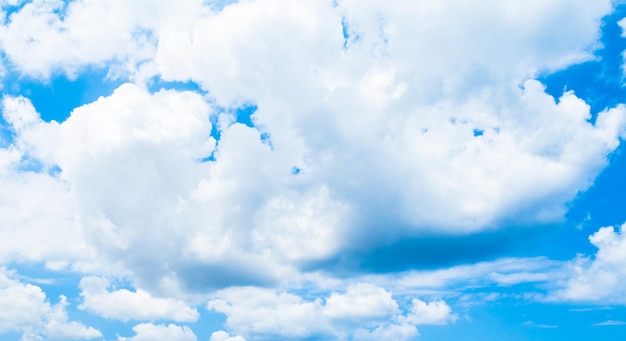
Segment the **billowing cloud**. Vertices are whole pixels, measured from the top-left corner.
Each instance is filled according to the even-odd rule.
[[[14,165],[7,182],[17,182],[28,197],[43,190],[60,205],[45,219],[66,227],[81,248],[70,254],[66,250],[35,253],[31,258],[48,259],[50,252],[87,272],[105,263],[121,265],[141,286],[164,292],[204,291],[234,284],[275,284],[285,275],[359,255],[359,250],[380,248],[402,238],[426,233],[456,235],[494,229],[498,226],[539,224],[561,220],[567,202],[591,184],[624,133],[625,107],[607,108],[592,123],[588,104],[568,91],[556,102],[533,77],[536,72],[586,57],[583,51],[596,37],[595,18],[609,9],[608,2],[589,2],[576,9],[576,25],[550,25],[550,18],[572,12],[571,6],[560,2],[548,9],[539,4],[522,9],[499,5],[476,17],[423,4],[397,11],[395,6],[370,3],[359,6],[347,1],[333,7],[331,2],[269,0],[232,4],[219,11],[200,12],[183,23],[176,21],[120,24],[119,31],[132,32],[131,27],[154,27],[154,68],[164,80],[197,82],[209,95],[168,90],[151,93],[141,83],[121,85],[112,95],[75,109],[64,123],[43,122],[25,97],[5,97],[3,115],[15,134],[13,145],[3,150],[5,157],[42,163],[39,172],[24,172]],[[34,16],[44,23],[63,26],[60,35],[72,34],[72,19],[101,5],[94,1],[68,4],[65,17],[56,19],[59,4],[50,1],[40,8],[31,2],[10,16],[9,30],[25,16]],[[478,40],[454,73],[448,66],[453,61],[435,56],[460,54],[461,43],[480,34],[476,22],[502,24],[494,15],[508,14],[508,41],[524,42],[511,51],[491,46],[498,39]],[[456,24],[441,30],[435,21],[416,26],[410,12],[420,17],[443,14]],[[257,108],[248,124],[237,123],[236,106],[251,102]],[[436,47],[414,50],[406,47],[428,45],[432,30],[444,34]],[[14,40],[52,44],[57,38],[26,39],[6,32]],[[106,6],[111,13],[136,10],[116,2]],[[83,57],[94,62],[118,57],[105,53]],[[553,50],[543,49],[546,31],[556,43]],[[8,51],[9,59],[31,66],[19,53]],[[39,70],[62,67],[44,59]],[[110,51],[134,51],[121,42]],[[26,224],[34,230],[37,222],[25,217]],[[534,27],[522,19],[535,17]],[[426,88],[424,81],[441,80]],[[562,27],[575,28],[576,36]],[[232,268],[247,269],[232,274]],[[64,61],[71,57],[54,55]]]
[[[582,95],[566,89],[555,96],[541,81],[543,75],[591,59],[599,44],[600,19],[615,8],[612,0],[504,2],[496,0],[432,2],[329,0],[174,1],[18,0],[0,2],[4,16],[0,26],[1,76],[12,89],[3,95],[0,146],[0,263],[43,263],[47,269],[79,272],[82,310],[117,320],[195,322],[200,315],[192,306],[209,298],[208,309],[226,315],[226,325],[210,339],[233,340],[264,338],[412,339],[419,335],[417,325],[454,323],[459,317],[446,302],[471,285],[496,287],[560,282],[559,301],[623,302],[626,295],[617,285],[624,277],[623,232],[604,227],[589,239],[599,250],[595,257],[568,262],[550,261],[548,257],[492,259],[518,241],[517,234],[534,234],[542,227],[562,222],[571,200],[590,187],[626,134],[626,105],[618,104],[592,112]],[[66,120],[45,122],[20,86],[21,81],[48,82],[61,74],[73,78],[94,69],[122,83],[114,92],[73,109]],[[65,299],[52,306],[39,289],[5,277],[6,289],[32,293],[25,302],[35,307],[0,321],[0,332],[15,329],[51,338],[96,337],[99,331],[67,320]],[[118,340],[165,339],[196,340],[189,327],[146,323],[134,326],[135,335]],[[112,287],[118,277],[128,281],[135,291]],[[307,296],[307,284],[323,293]]]
[[[75,321],[70,321],[66,309],[68,303],[65,296],[61,296],[58,303],[52,305],[40,287],[30,284],[26,284],[12,278],[12,273],[0,267],[0,317],[0,333],[11,331],[19,331],[22,335],[22,340],[39,340],[43,337],[52,340],[89,339],[101,337],[100,331]]]
[[[122,341],[197,341],[197,337],[189,327],[171,324],[167,325],[147,323],[143,323],[137,325],[132,328],[135,333],[135,335],[131,337],[126,337],[118,336],[117,340]]]

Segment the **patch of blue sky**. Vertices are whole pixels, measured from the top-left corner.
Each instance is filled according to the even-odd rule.
[[[291,169],[291,174],[293,175],[297,175],[301,173],[302,171],[302,169],[296,166],[293,166]]]
[[[233,115],[235,122],[245,125],[248,127],[259,130],[254,121],[253,116],[258,111],[258,106],[252,102],[245,102],[234,108],[229,108],[217,107],[215,113],[210,116],[210,121],[212,125],[210,136],[216,140],[218,145],[221,138],[221,131],[219,125],[219,119],[220,115],[227,114]],[[259,132],[261,141],[268,143],[271,147],[271,142],[270,135],[265,132]],[[215,161],[215,150],[211,155],[201,160],[202,162]]]
[[[243,124],[251,128],[255,128],[255,124],[252,117],[258,109],[257,105],[253,103],[244,103],[244,104],[235,109],[236,122]]]
[[[7,340],[5,341],[12,340],[10,341],[18,340],[22,340],[22,334],[21,332],[11,331],[7,331],[1,334],[0,335],[0,340]]]
[[[153,93],[163,90],[189,91],[192,91],[204,95],[206,95],[208,92],[203,89],[199,84],[190,80],[185,82],[179,81],[166,81],[157,76],[155,76],[147,82],[148,90]]]
[[[209,1],[209,5],[212,9],[216,11],[220,11],[224,9],[227,6],[233,4],[238,3],[238,0],[212,0],[214,1]]]
[[[196,322],[192,323],[187,323],[183,324],[186,325],[192,329],[199,340],[209,340],[212,333],[223,329],[226,321],[226,315],[216,312],[208,310],[206,304],[203,304],[196,307],[200,317]]]
[[[622,144],[618,149],[609,156],[609,165],[596,179],[593,186],[587,191],[578,196],[572,203],[568,216],[569,220],[575,222],[579,222],[581,228],[587,231],[591,228],[592,230],[598,226],[616,226],[620,225],[626,221],[626,212],[623,208],[623,203],[626,202],[626,177],[624,177],[626,170],[626,145]],[[592,222],[594,226],[590,226]]]
[[[78,307],[79,301],[75,302],[71,302],[71,306],[67,308],[69,320],[73,320],[96,329],[100,331],[103,336],[102,340],[117,340],[117,336],[130,337],[136,333],[131,329],[135,324],[142,323],[142,321],[123,321],[112,319],[107,319],[87,311],[80,310]]]
[[[342,17],[341,26],[342,24],[342,32],[344,40],[343,48],[346,49],[348,48],[348,44],[350,39],[350,35],[347,21],[345,17]]]
[[[20,1],[18,0],[15,4],[9,3],[2,5],[2,9],[4,17],[3,18],[3,23],[7,23],[9,21],[10,17],[13,13],[19,12],[26,4],[31,2],[33,0],[26,0]]]
[[[0,148],[6,148],[10,146],[13,140],[13,133],[9,128],[8,123],[7,123],[2,115],[0,115]]]
[[[342,34],[344,39],[343,48],[345,50],[347,50],[350,46],[352,44],[360,40],[360,37],[358,33],[353,31],[351,28],[347,18],[346,17],[342,17],[341,23],[342,29]]]
[[[60,295],[66,296],[69,302],[73,304],[75,299],[79,297],[79,290],[78,285],[81,279],[80,275],[70,271],[53,271],[46,268],[41,264],[22,264],[13,263],[5,265],[8,269],[17,271],[20,281],[38,286],[44,291],[52,304],[57,303]]]
[[[457,307],[453,305],[453,309],[459,314],[459,318],[455,324],[443,326],[418,326],[421,333],[421,340],[473,340],[488,341],[511,340],[517,341],[544,340],[621,340],[626,339],[626,325],[612,325],[599,328],[596,324],[608,321],[623,321],[626,316],[626,308],[617,306],[609,309],[599,309],[577,310],[581,305],[543,303],[524,301],[512,296],[502,298],[485,304],[480,302],[467,308]]]
[[[103,68],[86,68],[74,80],[63,74],[54,74],[49,80],[45,81],[22,76],[16,71],[9,72],[3,79],[2,85],[5,93],[12,96],[23,96],[29,99],[40,114],[42,119],[47,122],[53,121],[64,122],[75,108],[92,102],[103,96],[110,96],[116,88],[124,82],[122,79],[114,80],[107,78],[107,70]]]

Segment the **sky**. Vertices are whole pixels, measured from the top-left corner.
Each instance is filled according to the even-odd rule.
[[[626,339],[626,145],[626,2],[619,0],[439,1],[309,0],[0,0],[0,340],[214,341],[277,340],[620,340]]]

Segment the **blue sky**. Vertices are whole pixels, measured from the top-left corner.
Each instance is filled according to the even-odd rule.
[[[270,0],[232,1],[0,0],[4,19],[0,31],[2,105],[0,121],[0,340],[504,340],[625,339],[626,331],[626,237],[621,228],[625,224],[626,120],[626,5],[621,1],[540,1],[521,4],[494,0],[434,2],[372,1],[306,1]]]

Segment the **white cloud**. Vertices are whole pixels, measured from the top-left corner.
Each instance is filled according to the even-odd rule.
[[[619,326],[626,325],[626,322],[622,321],[611,320],[607,320],[607,321],[600,322],[598,323],[592,324],[593,327],[597,327],[614,326]]]
[[[84,281],[85,308],[125,319],[135,318],[86,299],[99,298],[125,302],[146,301],[167,307],[156,315],[135,311],[144,320],[175,316],[176,321],[189,321],[196,315],[179,301],[155,298],[166,294],[175,297],[238,285],[281,285],[329,259],[422,233],[464,234],[515,225],[555,222],[563,217],[566,203],[592,183],[624,136],[626,109],[622,105],[603,111],[592,125],[588,105],[569,91],[556,102],[533,77],[542,71],[560,68],[589,57],[588,52],[597,42],[598,19],[611,10],[611,1],[532,1],[523,5],[492,0],[469,4],[455,0],[444,4],[364,1],[314,1],[258,0],[231,4],[218,11],[202,7],[203,1],[77,1],[64,7],[63,1],[36,0],[24,5],[0,30],[0,46],[19,74],[45,78],[59,71],[72,74],[87,66],[107,66],[113,74],[120,69],[138,84],[123,84],[112,95],[75,109],[64,123],[44,123],[26,98],[4,96],[3,116],[16,136],[9,147],[0,149],[1,261],[25,260],[65,264],[80,272],[128,275],[141,291],[111,291],[92,279]],[[211,308],[228,313],[230,323],[247,335],[253,332],[283,332],[293,336],[329,333],[331,324],[343,319],[378,319],[401,315],[389,291],[357,285],[329,297],[327,302],[305,300],[292,294],[261,291],[246,304],[253,306],[262,297],[275,308],[259,308],[258,324],[244,327],[249,317],[228,301],[231,295],[247,295],[255,289],[227,290],[228,297],[211,302]],[[398,286],[404,289],[472,280],[472,270],[482,270],[480,279],[504,285],[547,280],[544,272],[532,272],[547,263],[537,259],[526,272],[485,264],[436,272],[407,274]],[[377,333],[415,335],[414,324],[453,319],[442,303],[415,301],[407,323],[376,327]],[[149,93],[141,79],[156,75],[168,80],[196,81],[209,95],[171,90]],[[234,107],[245,102],[256,103],[258,110],[251,118],[254,128],[234,122]],[[320,324],[292,328],[311,314]],[[360,298],[368,302],[358,310],[346,303]],[[210,136],[213,127],[221,133],[219,144]],[[344,43],[342,21],[351,37]],[[210,123],[209,116],[217,116],[216,128]],[[171,315],[171,310],[187,311],[182,315]],[[215,161],[199,162],[213,154]]]
[[[534,328],[549,329],[554,329],[559,327],[556,325],[542,324],[538,324],[532,321],[529,320],[524,322],[520,325],[534,327]]]
[[[322,314],[333,319],[356,319],[362,322],[365,322],[371,319],[376,320],[386,319],[390,316],[399,313],[398,305],[389,292],[382,288],[366,283],[360,283],[349,287],[344,294],[337,293],[333,293],[327,300]]]
[[[415,325],[442,325],[456,322],[458,318],[457,314],[452,314],[451,308],[443,301],[441,300],[429,302],[425,302],[418,299],[413,299],[411,303],[410,313],[406,317],[406,321]]]
[[[91,339],[103,336],[98,330],[75,321],[69,321],[66,309],[68,305],[66,298],[62,296],[57,304],[51,305],[40,287],[30,284],[25,284],[11,278],[14,274],[0,267],[0,316],[0,333],[11,331],[18,331],[23,333],[22,340],[35,340],[44,337],[51,340],[86,339]]]
[[[626,17],[625,17],[618,22],[618,24],[622,30],[621,37],[626,38]],[[626,74],[626,50],[622,52],[622,56],[623,60],[622,63],[622,68],[625,74]]]
[[[69,193],[69,185],[48,174],[48,166],[42,165],[28,154],[29,148],[20,138],[12,144],[0,150],[0,211],[3,217],[0,226],[0,231],[3,237],[0,241],[0,262],[7,262],[14,259],[34,261],[51,261],[69,259],[80,259],[93,253],[90,247],[84,242],[82,229],[75,223],[72,208],[74,203]],[[45,125],[28,99],[5,97],[2,102],[2,115],[17,136],[27,132],[34,135],[40,135]]]
[[[443,324],[454,323],[457,318],[446,303],[440,300],[427,303],[414,299],[406,314],[402,313],[396,300],[392,298],[391,293],[382,288],[366,283],[357,283],[349,286],[343,293],[333,292],[324,300],[319,296],[314,300],[307,300],[295,294],[251,287],[226,289],[217,293],[216,298],[208,302],[208,309],[226,314],[226,325],[232,330],[248,338],[322,338],[366,340],[378,338],[404,340],[410,340],[419,334],[415,325],[426,324]]]
[[[133,328],[135,335],[131,337],[124,337],[118,336],[118,341],[197,341],[197,337],[189,327],[185,326],[180,326],[172,324],[167,325],[159,324],[156,325],[151,323],[143,323],[135,326]]]
[[[141,290],[134,292],[124,289],[109,291],[110,282],[104,278],[92,277],[84,277],[80,283],[81,295],[83,302],[78,308],[93,312],[103,317],[111,319],[117,319],[125,321],[132,320],[171,320],[179,322],[195,322],[199,317],[198,312],[183,302],[168,298],[159,298],[151,296],[148,292]]]
[[[16,142],[2,153],[8,158],[30,158],[63,170],[55,177],[9,168],[5,183],[20,183],[2,196],[12,210],[32,212],[32,203],[12,197],[15,191],[56,203],[44,218],[66,228],[77,250],[46,250],[38,245],[30,259],[64,258],[87,271],[97,262],[124,267],[142,288],[164,292],[168,281],[183,292],[191,288],[200,292],[235,284],[274,283],[308,265],[360,249],[374,248],[421,231],[451,234],[469,233],[502,226],[551,222],[562,218],[566,203],[590,185],[623,135],[626,111],[622,105],[599,114],[596,124],[589,123],[589,106],[570,92],[555,102],[532,77],[538,72],[581,59],[597,37],[597,18],[610,10],[610,1],[534,3],[525,7],[485,0],[486,10],[470,16],[465,4],[431,5],[344,1],[334,8],[332,2],[263,0],[231,4],[218,12],[199,9],[200,2],[188,1],[168,19],[173,2],[159,2],[152,16],[135,14],[143,7],[118,1],[104,3],[94,0],[70,3],[62,20],[55,11],[62,2],[38,0],[25,6],[3,30],[6,54],[27,73],[46,74],[52,69],[127,57],[126,52],[151,60],[164,79],[185,81],[191,79],[210,91],[208,97],[171,90],[151,94],[139,85],[124,84],[108,97],[76,109],[64,123],[43,123],[26,99],[5,97],[5,117],[16,133]],[[218,114],[214,104],[228,106],[245,101],[256,103],[259,109],[252,117],[255,128],[233,123],[232,112]],[[144,26],[154,33],[140,52],[131,33]],[[27,231],[44,230],[38,217],[24,216],[9,223],[28,226]],[[95,13],[106,18],[83,34],[79,21],[91,19]],[[236,274],[195,278],[200,273],[223,272],[232,268],[247,269]],[[218,115],[219,145],[211,138],[211,115]],[[344,50],[342,16],[354,38]],[[200,163],[214,151],[215,161]],[[261,141],[261,133],[267,133],[272,143]],[[43,53],[52,45],[61,53]],[[119,23],[107,20],[122,12]],[[85,48],[96,41],[98,49]],[[20,245],[17,254],[28,254]],[[292,175],[293,166],[302,171]]]
[[[586,257],[580,256],[570,264],[571,270],[570,277],[563,289],[555,293],[555,299],[597,303],[620,304],[626,304],[626,288],[622,285],[626,278],[626,238],[624,231],[626,224],[619,227],[603,227],[589,237],[590,242],[599,249],[593,257]]]
[[[211,336],[210,341],[245,341],[245,339],[241,336],[230,336],[230,334],[224,331],[216,331],[211,334]]]
[[[374,341],[379,340],[415,340],[415,338],[419,336],[419,332],[415,326],[410,324],[393,324],[386,326],[377,328],[371,331],[363,329],[358,329],[355,333],[353,340],[370,340]]]
[[[543,283],[561,279],[565,276],[562,270],[564,263],[560,261],[556,261],[541,257],[534,258],[503,258],[493,261],[455,266],[443,269],[428,271],[407,271],[400,275],[394,275],[387,279],[383,277],[375,281],[386,287],[393,287],[394,292],[405,294],[440,288],[448,289],[467,288],[475,286],[483,287],[508,286],[523,283],[531,283],[536,282]]]
[[[559,220],[566,208],[562,205],[590,184],[589,180],[606,164],[605,157],[618,145],[623,126],[624,111],[622,107],[604,115],[608,124],[594,127],[587,122],[588,106],[572,94],[566,94],[557,105],[536,81],[527,81],[522,92],[516,84],[535,75],[535,71],[553,67],[558,55],[564,60],[581,59],[584,49],[596,39],[595,18],[610,9],[610,2],[586,2],[576,9],[564,1],[548,6],[538,2],[523,8],[510,4],[486,2],[491,11],[468,17],[462,4],[397,6],[391,1],[384,4],[343,2],[335,9],[322,2],[299,3],[271,0],[236,4],[215,15],[199,19],[192,32],[169,31],[160,38],[156,61],[164,78],[175,80],[195,79],[224,105],[247,99],[260,104],[254,121],[271,133],[274,148],[272,160],[279,160],[278,155],[295,155],[305,162],[306,180],[326,184],[331,194],[342,199],[355,217],[348,216],[345,236],[378,239],[377,226],[408,226],[409,231],[432,227],[452,233],[474,231],[515,219],[530,223]],[[359,38],[344,52],[340,24],[343,14]],[[585,24],[570,22],[553,25],[571,13]],[[507,29],[482,31],[486,23]],[[557,41],[553,49],[544,49],[544,41]],[[472,129],[484,130],[484,136],[474,138]],[[425,25],[414,25],[416,16],[424,19]],[[581,35],[574,37],[568,29],[576,29]],[[361,235],[366,225],[370,236]],[[485,34],[499,35],[482,40]],[[512,42],[510,50],[501,44]]]
[[[324,320],[321,314],[322,306],[321,300],[307,301],[294,294],[284,292],[276,293],[271,290],[248,287],[226,289],[218,294],[216,299],[212,300],[208,303],[208,309],[223,313],[227,316],[226,325],[239,334],[247,338],[251,335],[260,336],[273,336],[287,338],[306,338],[329,333],[329,327],[328,322]]]
[[[134,72],[154,56],[156,43],[154,35],[155,31],[165,26],[183,26],[202,13],[208,12],[202,6],[202,0],[166,1],[136,1],[130,2],[117,0],[109,1],[89,0],[68,2],[57,0],[36,0],[26,4],[18,11],[11,14],[7,23],[0,27],[0,45],[12,63],[24,74],[45,79],[56,71],[62,71],[73,77],[88,66],[104,67],[106,62],[115,74],[115,68],[119,68],[123,75]]]

